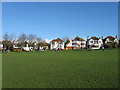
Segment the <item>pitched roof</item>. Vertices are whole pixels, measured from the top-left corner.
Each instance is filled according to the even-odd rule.
[[[111,36],[108,36],[104,39],[106,40],[108,37],[110,40],[114,40],[115,38]]]
[[[9,41],[3,40],[5,41],[0,41],[1,44],[14,44]]]
[[[98,38],[94,36],[89,39],[88,40],[92,39],[95,40],[99,40],[99,38]]]
[[[53,39],[52,42],[64,42],[59,38],[55,39]]]
[[[86,41],[82,38],[79,38],[78,36],[74,38],[73,41]]]
[[[48,43],[44,42],[40,42],[40,43],[35,46],[48,46]]]

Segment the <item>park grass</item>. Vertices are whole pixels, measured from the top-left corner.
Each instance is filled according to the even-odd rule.
[[[109,50],[104,50],[106,51],[98,50],[91,51],[85,50],[74,50],[58,51],[54,52],[50,51],[45,51],[27,52],[17,52],[3,53],[2,56],[3,74],[2,72],[3,78],[3,83],[2,81],[3,88],[117,88],[118,86],[118,49],[113,49]]]

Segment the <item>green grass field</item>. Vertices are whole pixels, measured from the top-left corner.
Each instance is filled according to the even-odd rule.
[[[2,65],[3,74],[2,72],[3,78],[3,83],[2,81],[3,88],[117,88],[118,86],[118,50],[116,49],[112,49],[110,50],[106,50],[104,51],[100,50],[88,51],[88,50],[60,51],[54,52],[50,51],[46,51],[26,52],[17,52],[3,53],[2,56]]]

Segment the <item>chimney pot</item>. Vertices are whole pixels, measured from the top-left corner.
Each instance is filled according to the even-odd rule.
[[[102,38],[103,40],[103,35]]]

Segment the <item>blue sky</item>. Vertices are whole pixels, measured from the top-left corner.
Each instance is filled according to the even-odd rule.
[[[59,2],[61,3],[55,2],[29,2],[19,2],[15,3],[11,2],[6,2],[2,3],[2,33],[4,34],[5,32],[12,33],[14,32],[16,35],[17,36],[22,33],[26,33],[27,34],[32,33],[42,37],[42,39],[48,38],[49,39],[53,39],[58,37],[62,38],[65,36],[69,36],[67,37],[73,38],[77,36],[82,37],[85,39],[86,39],[88,35],[89,37],[94,36],[100,37],[103,36],[104,38],[109,35],[114,36],[118,34],[118,3],[112,2],[66,2]]]

